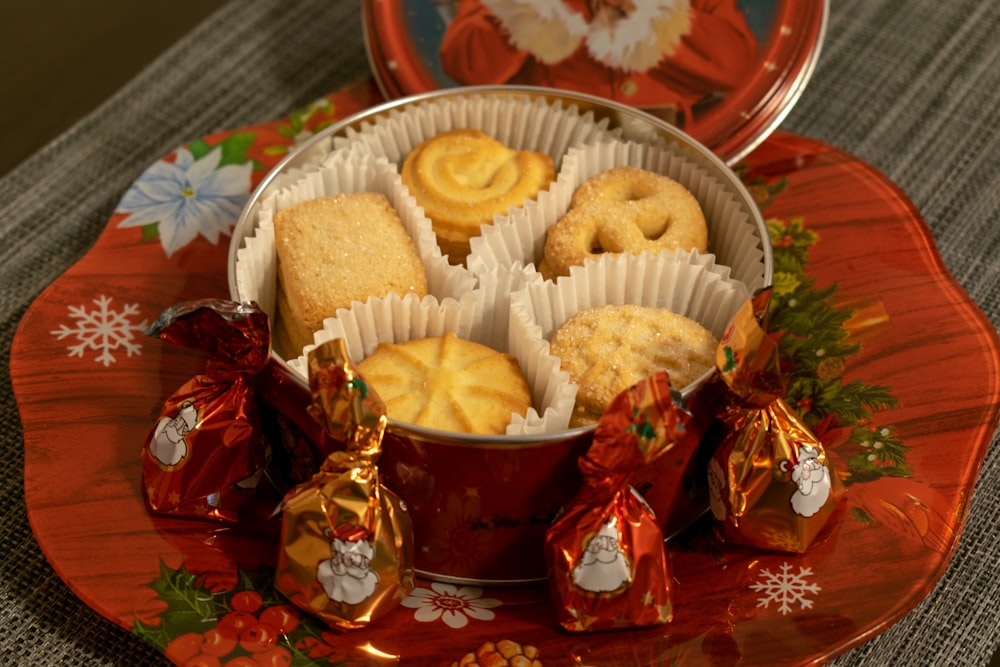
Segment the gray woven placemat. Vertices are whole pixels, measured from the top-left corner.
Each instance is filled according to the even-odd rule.
[[[831,20],[819,67],[800,101],[782,127],[834,144],[873,164],[903,189],[927,221],[946,266],[993,322],[1000,328],[1000,41],[1000,2],[966,2],[841,0],[833,3]],[[995,436],[983,465],[959,547],[947,571],[932,591],[905,619],[833,663],[837,665],[985,665],[1000,645],[1000,579],[995,575],[1000,556],[1000,449]]]
[[[0,181],[0,346],[7,359],[17,323],[39,291],[83,255],[100,234],[121,195],[146,166],[189,139],[278,117],[367,72],[357,4],[346,0],[245,0],[229,4],[165,54],[110,101]],[[807,90],[781,127],[834,144],[872,163],[896,182],[923,213],[947,266],[997,326],[1000,321],[1000,44],[1000,3],[969,0],[834,0],[823,54]],[[23,439],[6,363],[0,385],[0,446],[8,471],[0,480],[0,663],[23,665],[138,665],[165,663],[163,657],[80,603],[49,567],[32,536],[23,501]],[[985,460],[965,530],[952,563],[931,594],[905,618],[871,640],[834,661],[835,665],[984,665],[1000,643],[1000,579],[995,574],[1000,555],[1000,445],[994,440]]]

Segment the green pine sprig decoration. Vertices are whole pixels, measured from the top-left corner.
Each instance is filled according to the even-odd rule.
[[[857,311],[835,305],[840,285],[836,282],[824,287],[817,287],[816,279],[806,273],[810,248],[821,241],[819,234],[806,228],[802,217],[787,220],[772,218],[766,221],[774,252],[774,285],[768,313],[768,330],[780,335],[779,346],[783,373],[788,383],[786,398],[811,428],[833,423],[839,428],[850,428],[850,436],[835,450],[847,461],[850,484],[886,476],[905,477],[911,474],[906,458],[908,447],[895,437],[892,425],[876,425],[876,413],[899,405],[890,387],[870,384],[857,378],[846,382],[843,376],[850,360],[861,352],[862,344],[852,341],[846,326]]]

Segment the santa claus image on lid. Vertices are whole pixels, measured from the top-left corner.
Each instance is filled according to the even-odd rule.
[[[489,85],[536,86],[593,95],[641,109],[681,128],[731,162],[750,151],[780,122],[801,90],[813,68],[825,26],[827,10],[825,2],[796,2],[792,0],[392,0],[365,0],[368,52],[378,83],[389,98],[458,86]]]

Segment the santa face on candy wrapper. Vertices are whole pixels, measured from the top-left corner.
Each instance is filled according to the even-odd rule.
[[[797,514],[806,517],[811,517],[822,508],[828,499],[831,491],[831,482],[828,468],[818,460],[818,452],[814,447],[806,445],[801,447],[797,462],[789,461],[782,461],[780,465],[782,471],[790,474],[791,480],[797,484],[798,488],[793,494],[790,501],[793,509]]]
[[[195,429],[198,421],[197,410],[191,402],[185,402],[181,406],[177,414],[171,418],[163,417],[156,426],[149,450],[154,459],[163,466],[172,467],[178,465],[188,452],[186,435]]]
[[[370,563],[374,555],[374,547],[367,540],[347,541],[333,536],[331,543],[332,558],[320,562],[317,569],[317,580],[323,587],[328,597],[332,600],[349,604],[358,604],[373,594],[379,582],[379,575],[370,569]]]
[[[586,591],[596,593],[605,593],[619,590],[631,580],[631,567],[625,555],[620,549],[618,539],[617,520],[612,516],[591,539],[583,553],[580,561],[573,570],[573,581],[576,586]]]

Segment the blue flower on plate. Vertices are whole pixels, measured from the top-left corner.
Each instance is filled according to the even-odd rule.
[[[216,147],[197,160],[187,148],[177,149],[175,162],[160,160],[144,172],[125,194],[116,211],[129,215],[118,227],[141,227],[156,225],[161,244],[168,257],[195,239],[199,234],[213,244],[217,243],[220,235],[229,235],[249,194],[252,163],[220,165],[223,149]]]

